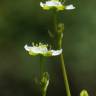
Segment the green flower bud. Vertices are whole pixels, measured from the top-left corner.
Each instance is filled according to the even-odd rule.
[[[44,72],[41,78],[41,82],[40,83],[42,94],[46,93],[49,83],[49,76],[48,72]]]
[[[80,96],[89,96],[88,92],[86,92],[88,91],[84,89],[84,91],[83,89],[80,93]]]

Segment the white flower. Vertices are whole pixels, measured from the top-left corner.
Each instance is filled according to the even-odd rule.
[[[58,50],[48,50],[47,46],[48,48],[48,46],[44,44],[39,43],[41,44],[34,46],[36,45],[30,46],[26,45],[24,46],[25,50],[29,52],[30,55],[39,55],[40,54],[44,56],[56,56],[61,54],[62,53],[62,49]]]
[[[45,10],[48,10],[52,8],[56,8],[58,10],[64,10],[64,7],[62,3],[61,5],[61,2],[54,0],[50,0],[52,1],[47,1],[44,3],[40,2],[40,6]]]
[[[76,8],[71,4],[66,6],[65,7],[66,10],[71,10]]]
[[[51,1],[47,1],[44,3],[40,2],[40,6],[45,10],[49,10],[53,8],[56,8],[58,11],[66,9],[67,10],[71,10],[76,8],[71,4],[66,6],[62,4],[62,2],[57,1],[59,0],[49,0]]]

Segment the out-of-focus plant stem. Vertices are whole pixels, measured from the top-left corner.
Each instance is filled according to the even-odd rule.
[[[43,58],[40,54],[40,79],[43,73],[43,64],[42,60],[43,62]]]

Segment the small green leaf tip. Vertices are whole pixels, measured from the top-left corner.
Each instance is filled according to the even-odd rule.
[[[45,10],[56,9],[57,11],[61,11],[65,9],[66,10],[71,10],[76,8],[71,4],[66,6],[62,4],[64,3],[62,2],[61,2],[58,0],[51,0],[47,1],[45,3],[41,2],[40,1],[40,6]]]
[[[29,55],[36,56],[37,55],[50,56],[56,56],[61,54],[62,53],[62,49],[58,50],[52,50],[50,49],[49,51],[48,46],[48,44],[44,44],[40,43],[35,45],[36,44],[32,43],[32,46],[25,45],[24,48],[25,50],[29,52]]]
[[[80,92],[80,96],[89,96],[88,92],[86,92],[88,91],[84,89]]]

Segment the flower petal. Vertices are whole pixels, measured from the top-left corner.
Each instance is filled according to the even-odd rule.
[[[71,4],[66,6],[65,7],[66,10],[71,10],[76,8]]]
[[[51,50],[52,54],[52,56],[56,56],[61,54],[62,53],[62,49],[58,50],[54,51],[56,50]]]
[[[44,7],[44,5],[41,1],[40,3],[40,6],[43,7]]]
[[[33,47],[30,47],[26,44],[24,47],[24,49],[27,51],[31,51],[29,50]]]

